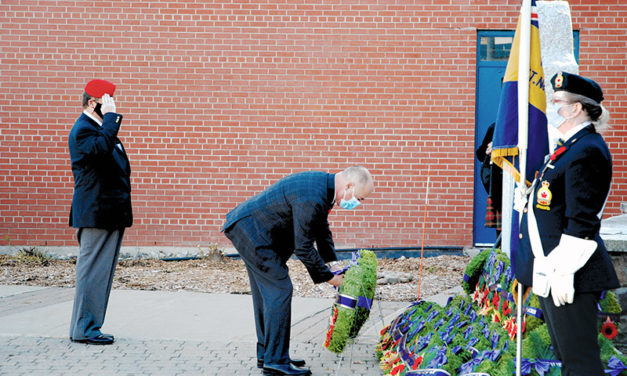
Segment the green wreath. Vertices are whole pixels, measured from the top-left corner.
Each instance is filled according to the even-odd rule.
[[[477,278],[472,287],[466,280],[464,287],[469,295],[460,295],[450,299],[445,307],[423,301],[415,302],[381,331],[381,339],[376,349],[381,368],[385,374],[400,376],[407,374],[414,370],[434,367],[446,371],[452,375],[468,372],[481,372],[496,376],[510,376],[515,370],[515,341],[511,338],[512,330],[507,324],[515,320],[516,307],[509,294],[512,287],[511,275],[508,275],[509,259],[497,250],[487,250],[476,256],[466,270],[466,276]],[[561,372],[560,363],[555,359],[546,325],[541,319],[534,316],[535,312],[527,311],[524,331],[522,361],[532,365],[530,376],[539,376],[536,366],[549,367],[549,371],[543,376],[558,376]],[[620,370],[627,362],[627,358],[615,348],[611,340],[616,334],[620,307],[614,294],[607,292],[600,303],[599,321],[601,332],[598,337],[603,365],[605,369]],[[531,293],[523,304],[528,308],[540,308],[538,297]],[[495,316],[502,319],[494,321]]]
[[[483,271],[484,265],[491,253],[493,249],[486,249],[482,251],[470,261],[466,268],[462,283],[462,286],[467,294],[472,294],[475,289]]]
[[[336,300],[332,307],[330,322],[324,343],[324,347],[335,353],[342,353],[349,338],[356,338],[362,326],[368,319],[374,296],[377,277],[377,261],[374,252],[366,250],[361,250],[354,254],[356,258],[346,272]]]

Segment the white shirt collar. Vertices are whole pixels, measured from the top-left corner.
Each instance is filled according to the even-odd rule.
[[[563,140],[567,141],[577,133],[590,124],[592,123],[589,121],[587,121],[580,124],[569,131],[567,133],[562,136]]]
[[[97,118],[85,110],[82,112],[87,116],[93,120],[100,126],[102,126],[102,121]]]

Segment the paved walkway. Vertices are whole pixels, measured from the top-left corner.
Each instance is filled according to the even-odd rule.
[[[239,375],[261,375],[261,371],[256,368],[254,323],[250,296],[242,295],[124,290],[113,290],[103,331],[116,335],[116,342],[110,346],[93,346],[69,342],[68,336],[74,289],[0,285],[0,375]],[[331,299],[293,298],[291,355],[306,360],[314,375],[381,375],[374,351],[380,330],[408,306],[408,302],[389,302],[375,303],[370,317],[352,347],[348,346],[342,357],[330,352],[321,346],[330,315]],[[462,290],[456,289],[430,299],[444,305],[447,297]]]

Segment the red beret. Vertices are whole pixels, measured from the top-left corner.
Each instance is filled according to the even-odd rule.
[[[97,79],[89,81],[85,87],[84,91],[89,95],[96,98],[101,98],[104,94],[108,94],[111,96],[113,96],[116,87],[113,83],[103,80]]]

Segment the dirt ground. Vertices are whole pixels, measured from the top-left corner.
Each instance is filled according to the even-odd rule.
[[[157,290],[174,291],[182,290],[212,293],[250,294],[249,281],[243,261],[222,256],[203,259],[182,261],[166,261],[150,259],[130,259],[120,260],[115,274],[113,288],[119,289]],[[0,284],[73,287],[75,275],[75,260],[62,260],[20,255],[12,256],[0,255]],[[420,272],[420,258],[401,258],[399,259],[378,259],[378,276],[401,275],[403,282],[397,279],[382,278],[377,282],[376,298],[387,301],[414,301],[418,293],[418,283]],[[421,297],[427,297],[461,284],[464,270],[471,258],[462,256],[440,256],[424,258],[422,268]],[[299,260],[288,260],[288,265],[294,288],[294,296],[332,298],[337,294],[330,284],[323,283],[314,285],[304,266]]]

